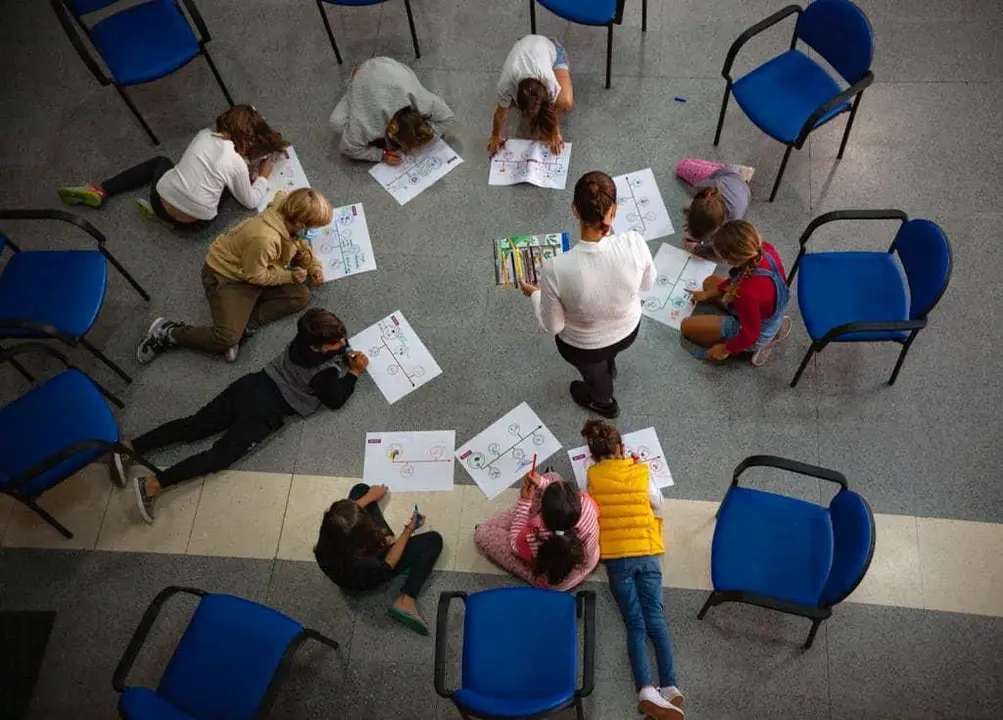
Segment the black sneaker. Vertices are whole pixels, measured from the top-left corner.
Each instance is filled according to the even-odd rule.
[[[174,322],[161,317],[154,320],[150,327],[138,346],[136,356],[139,363],[143,365],[150,363],[154,358],[175,345],[169,334],[176,328],[183,327],[183,323]]]
[[[148,495],[146,488],[146,477],[134,471],[131,478],[133,487],[141,517],[147,524],[154,524],[154,498]]]
[[[609,403],[598,403],[593,400],[587,386],[584,382],[580,381],[573,381],[570,386],[570,393],[574,401],[580,406],[586,409],[609,419],[613,419],[619,416],[620,410],[617,402],[614,397]]]

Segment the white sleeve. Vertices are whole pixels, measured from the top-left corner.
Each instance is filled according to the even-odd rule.
[[[256,209],[268,196],[270,185],[269,179],[260,176],[252,183],[249,176],[249,170],[246,162],[240,154],[235,153],[228,160],[226,167],[222,169],[225,175],[226,186],[237,200],[248,209]]]
[[[657,486],[653,475],[649,474],[649,486],[648,491],[650,504],[653,508],[657,509],[661,507],[663,502],[663,496],[661,491]]]
[[[652,288],[657,277],[657,273],[650,250],[646,241],[638,233],[637,246],[637,250],[640,264],[642,268],[642,276],[640,284],[640,291],[645,292]]]
[[[564,329],[566,323],[565,312],[558,293],[556,276],[552,267],[545,266],[540,278],[540,291],[533,294],[534,309],[541,327],[550,334],[557,335]]]

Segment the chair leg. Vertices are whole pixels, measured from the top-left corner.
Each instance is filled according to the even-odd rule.
[[[790,384],[790,387],[795,388],[815,350],[814,343],[808,350],[805,355],[793,379]]]
[[[335,650],[339,650],[339,645],[336,641],[317,631],[312,629],[307,629],[307,635],[311,638]]]
[[[12,359],[8,362],[30,383],[34,383],[36,380],[24,367],[20,362],[15,359]],[[4,348],[0,346],[0,352],[4,352]]]
[[[125,92],[119,85],[115,84],[115,89],[139,122],[144,130],[152,141],[154,145],[159,145],[160,141],[149,126]]]
[[[576,720],[585,720],[584,710],[581,699],[576,697],[575,702]]]
[[[317,0],[317,6],[321,16],[338,64],[343,64],[343,60],[336,42],[327,16],[323,7],[322,0]]]
[[[642,0],[642,32],[646,32],[647,16],[647,0]]]
[[[786,150],[780,167],[771,193],[769,198],[769,202],[773,202],[775,198],[788,161],[793,148],[793,145],[788,145]]]
[[[719,115],[719,118],[713,145],[717,146],[719,142],[722,131],[725,118],[726,112],[730,97],[731,85],[730,80],[726,85]]]
[[[531,27],[531,34],[536,34],[536,23],[535,4],[535,0],[529,0],[530,15]]]
[[[148,301],[151,299],[149,294],[145,290],[113,255],[106,249],[102,248],[101,251],[107,261],[111,263],[116,269],[133,287],[141,296],[144,300]]]
[[[806,650],[811,648],[815,638],[817,632],[823,620],[813,620],[811,628],[807,639],[803,647]]]
[[[841,143],[837,155],[837,159],[842,159],[843,155],[853,124],[858,107],[862,97],[862,93],[859,93],[855,99],[848,118]]]
[[[80,338],[79,343],[87,349],[96,357],[104,363],[125,381],[128,383],[132,383],[132,378],[93,345],[85,338]]]
[[[235,106],[234,101],[227,88],[207,49],[203,45],[202,49],[202,53],[206,60],[214,76],[228,103],[231,108]]]
[[[421,55],[416,32],[410,0],[405,0],[405,7],[411,35],[416,56],[416,59],[420,59]]]
[[[903,347],[898,358],[892,374],[889,381],[889,385],[894,385],[905,360],[907,354],[916,335],[914,331],[903,344]]]
[[[717,599],[717,592],[711,592],[698,614],[696,619],[703,620],[708,610],[718,604]]]
[[[613,24],[612,22],[608,25],[607,40],[606,65],[606,81],[605,88],[608,89],[611,87],[611,69],[612,55],[613,33]]]
[[[60,523],[56,519],[43,509],[33,500],[23,500],[24,504],[32,510],[67,539],[73,539],[73,533]]]

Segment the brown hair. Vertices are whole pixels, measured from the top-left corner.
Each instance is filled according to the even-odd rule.
[[[557,112],[550,98],[548,89],[543,82],[535,78],[525,78],[518,83],[515,99],[515,104],[520,110],[528,124],[532,139],[540,140],[549,140],[556,135],[559,125]]]
[[[593,459],[597,461],[620,455],[623,443],[622,438],[617,428],[613,425],[600,420],[591,419],[585,422],[580,434],[585,438]]]
[[[732,302],[738,295],[740,281],[749,276],[757,267],[763,256],[763,242],[759,233],[751,223],[744,220],[734,220],[724,224],[714,233],[714,248],[719,258],[725,263],[734,267],[738,275],[730,282],[722,299],[726,303]]]
[[[314,549],[315,555],[324,559],[325,563],[341,567],[348,564],[354,558],[377,555],[385,550],[389,544],[389,536],[376,525],[371,514],[365,511],[354,499],[342,499],[332,504],[323,517],[317,543]]]
[[[283,150],[290,145],[279,133],[271,128],[260,113],[251,105],[243,104],[232,107],[217,117],[215,123],[216,132],[227,135],[240,155],[249,160],[255,160],[266,155]]]
[[[323,227],[331,223],[333,216],[333,211],[330,204],[324,196],[311,188],[300,188],[290,193],[276,209],[289,223],[302,225],[307,228]]]
[[[422,147],[432,141],[435,135],[434,128],[430,121],[430,116],[422,115],[418,110],[411,106],[407,106],[398,110],[393,116],[387,126],[386,132],[387,138],[405,152],[409,152]]]
[[[603,236],[611,230],[611,225],[606,222],[606,217],[612,207],[616,205],[617,197],[616,185],[610,176],[600,171],[591,171],[582,176],[575,184],[573,204],[582,222],[588,226],[601,229]]]
[[[700,241],[705,240],[723,225],[727,220],[728,209],[721,191],[716,187],[707,187],[702,189],[694,196],[689,209],[687,219],[689,232],[693,239]]]
[[[311,308],[300,317],[297,323],[297,339],[308,346],[316,347],[336,343],[345,338],[347,333],[344,323],[336,316],[328,310],[321,308]]]
[[[540,544],[535,561],[534,570],[535,574],[546,578],[548,585],[557,585],[564,581],[573,570],[585,562],[585,547],[575,528],[581,517],[581,499],[577,486],[565,481],[557,481],[547,486],[541,497],[541,514],[545,527],[552,533]]]

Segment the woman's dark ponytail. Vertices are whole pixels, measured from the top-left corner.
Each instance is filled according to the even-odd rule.
[[[609,234],[612,226],[606,222],[606,217],[610,210],[617,202],[617,191],[615,183],[610,176],[600,171],[591,171],[582,176],[575,185],[573,203],[579,217],[584,224],[591,227],[600,229],[603,235]]]
[[[575,528],[581,516],[581,499],[576,486],[564,481],[551,483],[545,490],[541,498],[541,513],[544,524],[551,534],[541,543],[537,553],[534,568],[535,574],[545,579],[548,585],[559,585],[578,567],[586,561],[584,545]]]

